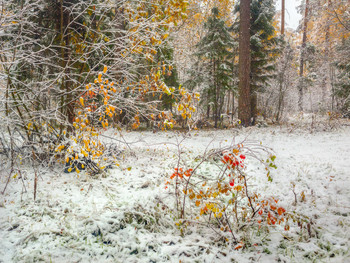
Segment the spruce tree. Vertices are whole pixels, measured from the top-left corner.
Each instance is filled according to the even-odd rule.
[[[215,123],[215,127],[218,127],[218,122],[220,118],[224,102],[225,93],[229,90],[233,90],[233,52],[235,44],[227,26],[226,26],[225,21],[220,18],[218,8],[212,8],[212,14],[208,19],[205,25],[207,32],[197,45],[197,51],[195,55],[197,56],[200,62],[200,67],[204,67],[208,77],[206,79],[202,76],[196,80],[204,86],[205,100],[207,104],[207,114],[209,118],[210,106],[212,103],[213,107],[213,115]]]
[[[350,39],[346,39],[338,48],[339,56],[336,63],[337,73],[337,82],[334,89],[333,93],[338,99],[339,106],[340,110],[344,117],[350,118]]]

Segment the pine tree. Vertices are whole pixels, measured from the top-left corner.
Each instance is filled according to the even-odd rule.
[[[285,0],[281,0],[281,35],[284,35],[285,33]]]
[[[213,115],[215,123],[215,127],[218,127],[218,122],[220,118],[223,107],[225,93],[229,90],[233,90],[233,80],[232,76],[233,68],[233,51],[235,44],[225,23],[225,21],[219,18],[219,12],[218,8],[212,8],[212,14],[208,19],[205,25],[207,32],[197,45],[197,49],[196,56],[204,63],[200,63],[202,67],[204,67],[208,74],[208,78],[197,78],[197,80],[203,84],[206,95],[207,111],[209,117],[210,107],[211,103],[213,106]]]
[[[250,32],[250,19],[251,15],[250,8],[250,0],[245,0],[241,5],[240,13],[239,32],[239,116],[238,116],[241,121],[243,126],[247,126],[251,125],[251,116],[252,116],[250,99],[251,95],[251,88],[250,84],[251,80],[250,78],[251,72]]]
[[[251,15],[250,37],[251,57],[251,75],[250,73],[251,81],[250,83],[251,87],[251,109],[253,120],[252,124],[254,124],[258,113],[257,106],[257,97],[259,92],[264,92],[265,88],[269,85],[269,79],[276,77],[273,73],[275,68],[274,63],[279,52],[279,45],[282,41],[277,36],[274,25],[275,10],[274,1],[272,0],[252,0],[250,5]],[[232,28],[234,31],[238,32],[239,21],[236,21]],[[236,8],[237,13],[240,9],[240,4],[238,4]]]

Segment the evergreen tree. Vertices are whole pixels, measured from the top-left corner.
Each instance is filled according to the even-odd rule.
[[[207,104],[207,117],[209,117],[210,111],[210,105],[214,105],[212,110],[215,123],[215,127],[217,128],[223,107],[225,93],[230,90],[233,90],[233,51],[235,44],[231,35],[224,21],[219,18],[219,12],[218,8],[212,8],[212,14],[204,25],[207,30],[205,35],[197,45],[197,51],[195,55],[199,58],[199,65],[196,66],[204,67],[207,74],[207,79],[203,76],[199,77],[197,76],[196,81],[204,86],[204,92],[207,97],[203,99]]]
[[[174,50],[172,46],[166,45],[165,47],[161,48],[162,49],[158,52],[159,56],[159,61],[161,61],[164,63],[170,65],[167,67],[171,69],[164,77],[164,82],[167,86],[171,88],[175,88],[179,87],[180,84],[178,78],[178,72],[176,66],[174,62]],[[164,109],[171,110],[172,112],[172,105],[174,104],[175,100],[173,95],[169,95],[165,94],[162,100]]]
[[[344,117],[350,118],[350,39],[346,39],[338,49],[339,55],[338,61],[336,62],[337,72],[338,70],[337,77],[337,81],[336,86],[334,90],[334,94],[339,100],[339,104],[340,110]]]

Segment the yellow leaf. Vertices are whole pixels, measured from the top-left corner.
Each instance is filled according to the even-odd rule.
[[[182,104],[179,104],[178,107],[178,111],[182,111],[184,107]]]
[[[84,107],[84,100],[81,96],[80,98],[80,102],[83,107]]]
[[[107,71],[107,66],[104,66],[103,73],[106,73]]]

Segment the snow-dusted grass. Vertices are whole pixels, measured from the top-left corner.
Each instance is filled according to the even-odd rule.
[[[264,233],[260,236],[252,235],[252,241],[258,245],[242,250],[235,250],[231,247],[215,241],[218,237],[211,229],[194,225],[187,228],[183,237],[175,224],[175,216],[172,211],[174,200],[172,193],[165,189],[165,183],[176,165],[178,149],[176,145],[183,135],[176,132],[157,133],[147,132],[124,132],[124,139],[130,143],[131,150],[123,144],[118,145],[124,150],[119,167],[109,171],[107,177],[94,179],[84,175],[66,174],[58,171],[40,170],[37,201],[33,202],[33,174],[29,167],[24,181],[28,191],[24,194],[22,181],[18,178],[12,179],[4,195],[0,196],[0,262],[181,262],[246,262],[349,262],[350,230],[350,127],[345,126],[331,131],[319,131],[311,133],[307,130],[275,127],[217,131],[193,131],[182,144],[182,158],[190,160],[202,155],[209,144],[209,149],[237,143],[246,138],[260,142],[274,150],[278,169],[274,171],[272,183],[268,183],[264,171],[258,169],[254,162],[248,163],[251,187],[258,192],[278,197],[288,211],[294,210],[308,217],[312,223],[311,237],[296,226],[291,226],[290,232],[271,229],[270,233]],[[5,167],[1,172],[1,191],[4,186],[8,172]],[[120,140],[119,136],[110,131],[108,135]],[[293,204],[296,196],[298,204]]]

